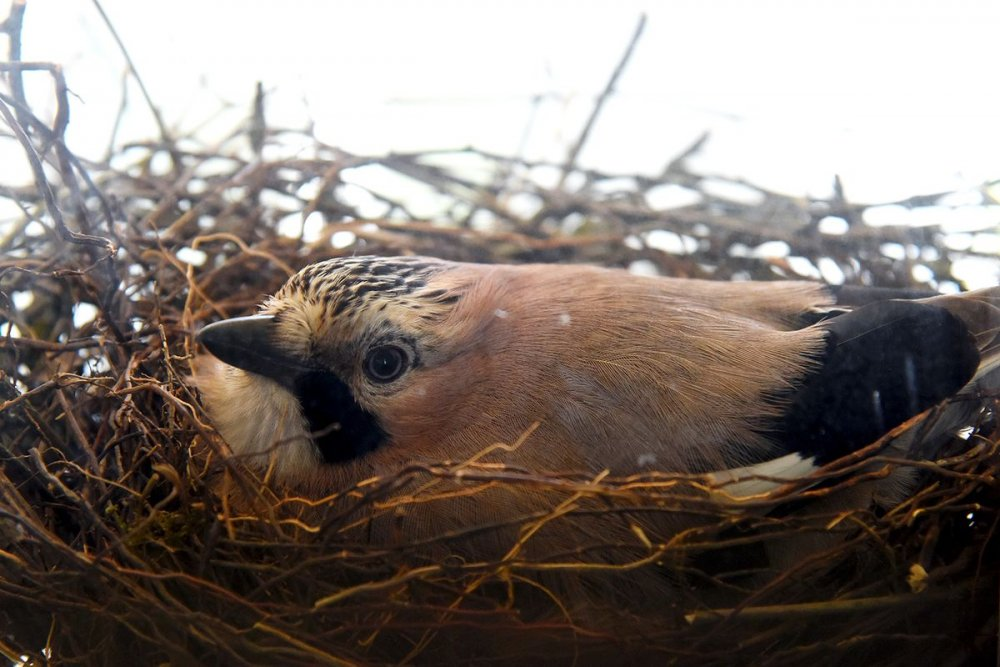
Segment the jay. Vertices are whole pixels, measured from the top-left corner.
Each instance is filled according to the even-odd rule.
[[[349,257],[315,263],[296,274],[255,314],[205,326],[196,337],[213,356],[196,360],[195,378],[213,422],[234,453],[282,483],[311,495],[327,495],[372,477],[389,475],[411,464],[470,460],[496,443],[511,443],[530,433],[520,446],[502,449],[501,463],[539,473],[576,471],[624,476],[653,471],[709,474],[737,497],[764,492],[778,480],[797,478],[871,443],[904,421],[948,399],[954,402],[938,440],[971,423],[984,402],[973,400],[1000,383],[1000,288],[917,299],[882,298],[879,292],[799,282],[722,282],[637,276],[621,270],[574,265],[484,265],[418,257]],[[457,524],[485,523],[502,514],[501,502],[531,511],[530,491],[516,501],[500,493],[468,500],[461,516],[431,517]]]

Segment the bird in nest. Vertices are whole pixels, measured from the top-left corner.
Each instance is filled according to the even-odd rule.
[[[410,465],[469,460],[500,442],[519,445],[491,450],[499,463],[540,474],[573,471],[629,476],[653,471],[706,474],[732,497],[753,496],[866,446],[917,414],[950,399],[953,407],[930,440],[943,438],[973,421],[985,402],[973,400],[1000,383],[1000,288],[917,299],[890,299],[895,293],[797,282],[724,282],[637,276],[621,270],[575,265],[486,265],[417,257],[349,257],[315,263],[296,274],[254,315],[209,324],[196,337],[216,357],[197,360],[195,377],[212,420],[233,453],[285,485],[316,495],[330,494],[373,477],[387,477]],[[420,519],[456,527],[489,522],[515,506],[530,514],[538,493],[527,487],[515,495],[497,493],[465,500],[462,509]],[[899,498],[898,478],[874,493]],[[567,545],[575,539],[567,533],[552,539]]]

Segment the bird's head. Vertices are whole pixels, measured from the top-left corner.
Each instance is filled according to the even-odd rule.
[[[462,416],[457,409],[475,381],[467,370],[479,354],[474,343],[484,322],[463,304],[463,297],[481,281],[465,265],[418,257],[387,258],[359,257],[332,259],[305,267],[266,302],[258,315],[221,321],[205,327],[196,336],[217,360],[200,359],[196,364],[196,380],[215,424],[236,455],[246,457],[259,469],[272,464],[279,478],[309,482],[322,469],[324,480],[356,481],[364,474],[377,474],[421,455],[421,447],[435,448]],[[440,461],[444,457],[427,452],[429,458]],[[405,442],[405,448],[388,445]]]

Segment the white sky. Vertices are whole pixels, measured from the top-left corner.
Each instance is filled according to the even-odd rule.
[[[562,160],[628,41],[641,10],[650,16],[642,41],[581,158],[584,164],[612,170],[654,172],[707,128],[714,136],[698,166],[797,194],[827,195],[834,173],[840,173],[852,198],[883,201],[925,191],[973,186],[1000,175],[1000,139],[997,40],[1000,33],[1000,2],[682,0],[666,2],[518,2],[377,0],[256,2],[248,0],[104,0],[104,4],[168,123],[187,129],[201,124],[223,104],[235,104],[235,115],[245,114],[257,79],[270,91],[269,118],[275,124],[300,125],[312,117],[323,140],[362,153],[474,145],[499,152]],[[114,109],[120,99],[123,62],[91,2],[83,0],[27,0],[24,58],[66,63],[68,81],[79,98],[70,137],[76,151],[102,155]],[[125,128],[127,139],[155,136],[148,115],[138,106]],[[551,95],[532,117],[531,99]],[[130,87],[129,97],[138,105],[138,92]]]

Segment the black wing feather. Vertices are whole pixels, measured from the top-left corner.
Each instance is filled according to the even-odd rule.
[[[791,395],[787,411],[767,433],[791,452],[798,452],[805,458],[814,456],[818,464],[826,463],[871,443],[896,426],[958,392],[975,374],[980,362],[976,341],[964,323],[944,308],[922,303],[902,301],[884,301],[838,314],[816,325],[827,330],[826,346],[818,366]]]

